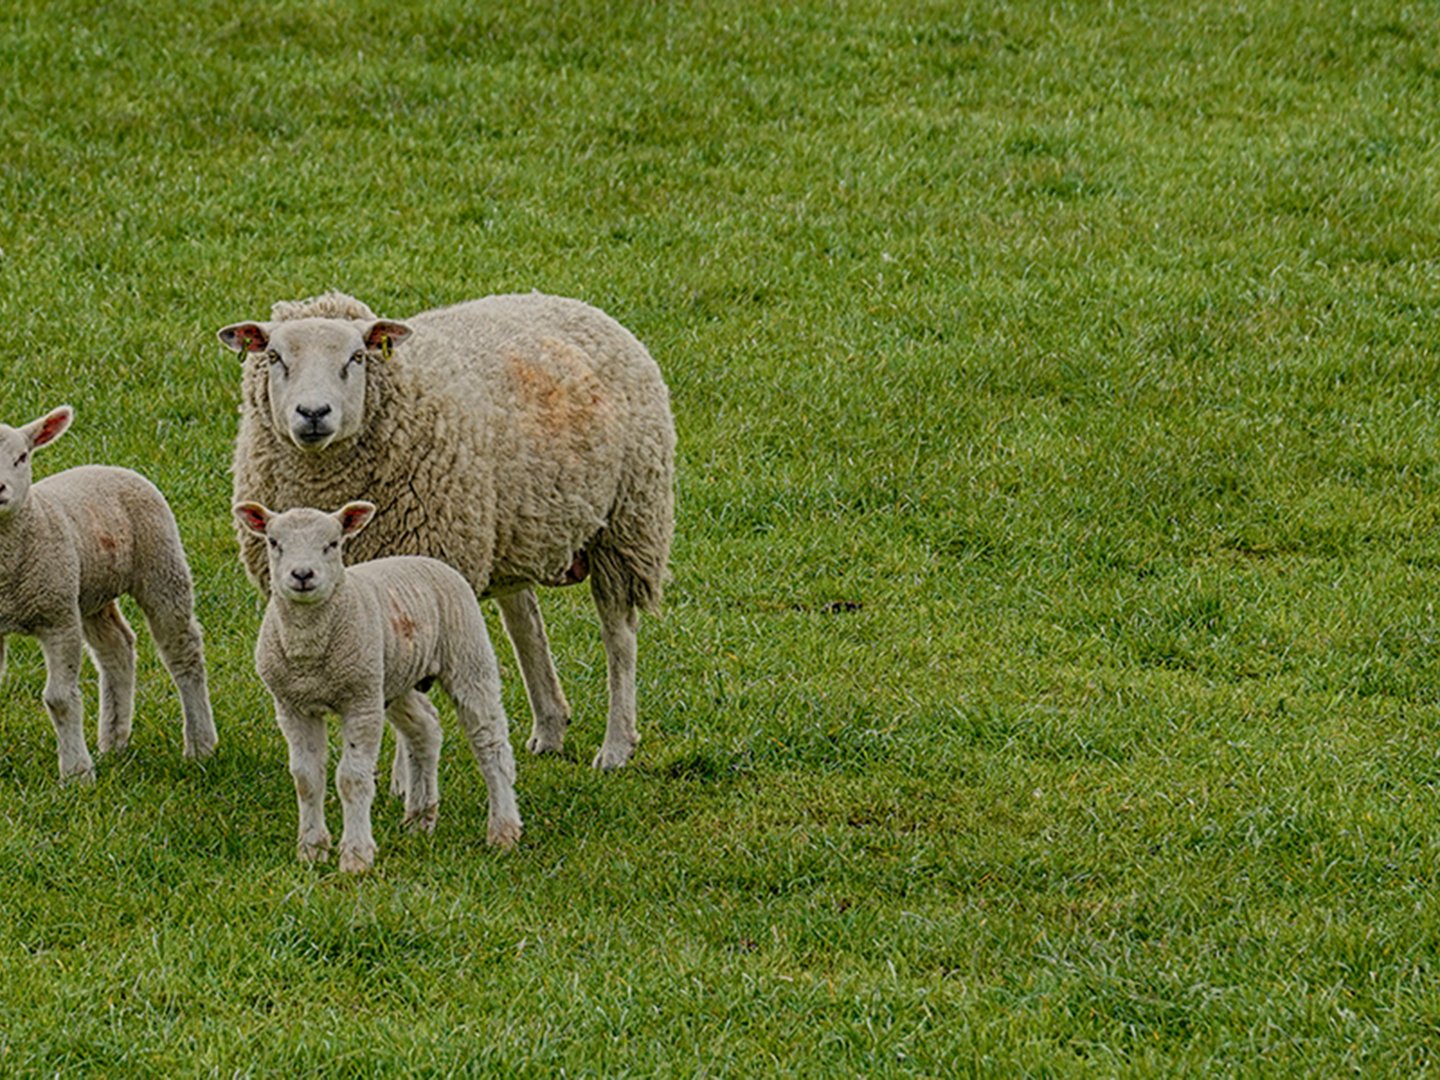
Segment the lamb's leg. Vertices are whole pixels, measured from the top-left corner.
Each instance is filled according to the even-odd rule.
[[[277,722],[288,745],[290,771],[294,782],[299,814],[297,854],[302,861],[327,861],[332,840],[324,820],[325,768],[327,751],[326,726],[322,715],[307,715],[289,710],[277,702]]]
[[[159,655],[180,692],[184,727],[183,753],[186,758],[205,758],[212,754],[218,742],[208,693],[201,627],[192,612],[190,594],[187,589],[183,596],[164,598],[137,592],[136,598],[144,612]]]
[[[407,739],[397,728],[395,732],[396,737],[394,754],[390,773],[389,794],[404,801],[407,797],[407,789],[410,771],[410,754]]]
[[[375,790],[375,769],[382,739],[385,713],[383,702],[379,700],[377,687],[377,700],[346,710],[342,723],[342,753],[336,772],[336,783],[342,805],[344,822],[340,846],[339,868],[346,872],[365,872],[374,865],[376,847],[371,828],[371,813]]]
[[[438,717],[430,700],[418,691],[411,691],[391,703],[387,710],[387,715],[397,734],[396,770],[400,768],[403,748],[405,775],[405,826],[427,832],[433,831],[438,813],[438,761],[442,735]]]
[[[457,713],[487,787],[489,806],[488,843],[509,848],[521,837],[522,825],[514,792],[515,762],[508,735],[508,724],[501,699],[498,665],[488,639],[482,637],[480,651],[455,670],[442,676],[442,682],[455,704]]]
[[[592,578],[592,593],[601,622],[603,643],[607,661],[609,704],[606,730],[603,742],[593,761],[593,767],[606,770],[622,767],[629,761],[639,740],[636,719],[636,674],[638,610],[623,598],[623,591],[606,574],[598,573]]]
[[[123,750],[127,746],[131,735],[135,689],[135,635],[114,600],[82,620],[82,631],[99,674],[98,753]]]
[[[93,761],[85,741],[83,714],[83,703],[78,684],[83,648],[78,617],[74,624],[48,630],[39,636],[47,671],[43,698],[57,736],[60,774],[62,781],[73,780],[90,784],[95,778]]]
[[[526,690],[533,717],[533,727],[526,748],[535,754],[560,752],[571,712],[555,669],[537,599],[533,588],[497,598],[506,632],[510,638]]]

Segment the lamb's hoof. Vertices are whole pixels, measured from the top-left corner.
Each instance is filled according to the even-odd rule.
[[[185,739],[182,753],[184,758],[188,760],[203,760],[211,757],[214,753],[218,743],[218,739],[213,731],[205,735]]]
[[[96,780],[96,774],[92,763],[87,762],[84,766],[74,768],[61,774],[61,785],[88,786],[93,786]]]
[[[131,733],[127,731],[122,734],[102,734],[98,741],[98,752],[102,755],[122,752],[128,748]]]
[[[313,838],[300,840],[297,846],[297,856],[303,862],[328,862],[331,844],[331,838],[328,834]]]
[[[533,732],[526,742],[526,750],[533,755],[560,754],[563,749],[563,734],[555,736]]]
[[[435,828],[438,815],[438,803],[433,803],[423,809],[407,814],[402,823],[402,827],[408,830],[417,832],[432,833]]]
[[[592,763],[593,768],[604,771],[610,771],[624,767],[632,757],[634,750],[634,745],[612,746],[606,743],[598,751]]]
[[[522,833],[522,823],[517,819],[499,822],[490,822],[487,839],[490,845],[506,850],[512,849],[519,839]]]
[[[408,797],[408,785],[404,777],[397,771],[392,774],[389,783],[389,794],[393,797],[397,798],[403,801]]]
[[[371,845],[367,848],[350,848],[342,850],[339,861],[339,871],[347,873],[364,873],[370,871],[373,867],[375,859],[375,847]]]

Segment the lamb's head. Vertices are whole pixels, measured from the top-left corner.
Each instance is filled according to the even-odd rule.
[[[245,529],[267,540],[272,591],[277,598],[303,604],[322,603],[331,597],[344,576],[342,549],[343,542],[362,530],[375,514],[376,506],[367,502],[350,502],[334,513],[308,508],[296,508],[278,514],[258,503],[244,501],[233,508],[235,517]]]
[[[0,423],[0,515],[7,515],[24,506],[32,483],[32,470],[31,455],[33,451],[54,441],[69,427],[73,416],[72,407],[64,405],[19,428],[13,428]]]
[[[271,420],[278,436],[287,437],[302,450],[322,451],[334,441],[352,438],[360,433],[364,424],[366,368],[371,362],[383,362],[393,346],[412,332],[405,324],[386,320],[355,320],[335,318],[305,317],[266,323],[239,323],[219,330],[220,341],[243,355],[261,353],[268,364],[268,392]]]

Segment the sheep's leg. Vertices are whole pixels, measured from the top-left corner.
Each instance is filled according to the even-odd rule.
[[[636,672],[638,621],[638,609],[621,598],[620,589],[606,586],[612,579],[598,573],[592,580],[592,593],[601,622],[603,643],[607,661],[609,704],[606,730],[603,742],[592,763],[594,768],[606,770],[622,767],[629,761],[639,740],[636,719]]]
[[[403,762],[405,773],[405,826],[427,832],[433,831],[437,818],[439,797],[438,784],[438,761],[442,735],[436,711],[427,697],[418,691],[411,691],[391,703],[387,710],[387,715],[397,734],[396,774]]]
[[[571,712],[555,669],[537,599],[533,588],[496,598],[506,632],[510,638],[526,690],[533,717],[533,727],[526,748],[533,754],[560,753]]]
[[[515,762],[508,735],[508,724],[501,699],[498,665],[488,638],[482,638],[479,654],[441,678],[455,705],[457,713],[487,787],[489,806],[488,843],[505,848],[511,847],[521,837],[522,825],[514,792]]]
[[[383,734],[385,711],[383,702],[377,700],[346,711],[342,724],[343,749],[336,773],[336,783],[342,806],[344,822],[340,846],[339,868],[346,872],[365,872],[374,865],[376,847],[371,828],[371,813],[375,790],[375,770]]]
[[[191,610],[189,590],[167,605],[146,594],[137,594],[136,598],[144,612],[159,654],[180,693],[184,726],[183,753],[185,758],[205,758],[212,754],[218,742],[208,693],[201,629]]]
[[[327,746],[325,721],[322,715],[307,715],[287,709],[277,702],[277,722],[288,745],[290,771],[294,782],[299,814],[297,854],[302,861],[326,861],[331,845],[331,837],[324,820],[325,769]]]
[[[92,783],[95,777],[93,761],[89,753],[84,734],[83,703],[78,682],[83,650],[81,629],[77,618],[76,623],[46,631],[39,638],[46,665],[47,675],[43,698],[57,736],[59,769],[62,781],[74,780],[83,783]]]
[[[82,631],[99,675],[98,753],[124,750],[128,744],[131,734],[134,707],[136,654],[134,633],[122,614],[116,601],[112,601],[82,620]]]
[[[392,796],[403,800],[407,799],[410,768],[410,753],[407,740],[397,727],[395,733],[396,737],[394,754],[390,773],[389,792]]]

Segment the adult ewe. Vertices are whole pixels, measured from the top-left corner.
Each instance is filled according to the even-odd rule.
[[[533,587],[573,584],[589,576],[607,658],[610,700],[606,735],[593,763],[604,770],[625,765],[638,742],[635,713],[637,611],[657,609],[673,530],[674,432],[666,386],[654,361],[638,340],[609,316],[579,301],[537,294],[492,296],[417,315],[402,323],[377,318],[365,304],[344,294],[274,304],[271,322],[234,324],[219,331],[221,341],[247,358],[233,471],[235,499],[254,499],[280,510],[368,499],[381,507],[375,524],[354,540],[354,561],[407,553],[438,558],[460,570],[479,596],[496,598],[523,676],[535,723],[527,747],[535,753],[560,751],[570,712],[553,664]],[[267,589],[265,545],[242,529],[240,555],[252,582]]]

